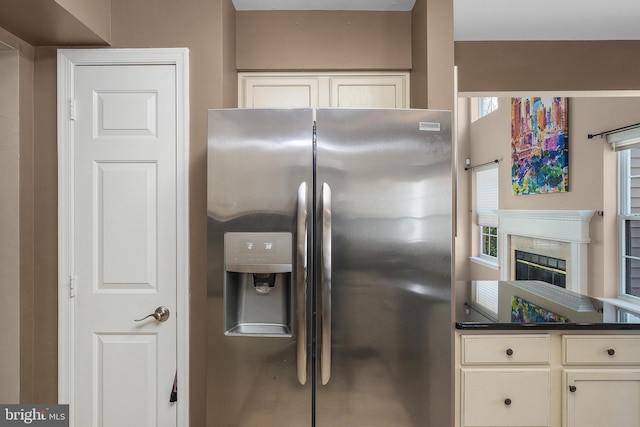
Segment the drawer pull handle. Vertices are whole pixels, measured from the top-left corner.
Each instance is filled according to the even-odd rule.
[[[574,392],[578,389],[573,385],[570,385],[572,386],[569,386],[569,390],[570,392]]]
[[[610,349],[606,350],[608,355],[611,356],[613,356],[615,354],[615,350],[613,349]]]
[[[506,406],[510,406],[512,402],[510,398],[506,398],[504,401],[504,402]]]
[[[513,354],[513,350],[510,348],[506,350],[506,354],[509,356],[512,356]]]

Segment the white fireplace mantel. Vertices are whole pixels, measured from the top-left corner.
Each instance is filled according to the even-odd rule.
[[[501,280],[514,280],[515,276],[514,270],[515,264],[512,260],[513,256],[511,244],[511,236],[519,236],[558,242],[564,242],[570,245],[570,254],[567,260],[567,289],[586,295],[588,294],[588,260],[587,251],[590,240],[589,233],[589,223],[595,212],[591,210],[498,210],[499,224],[500,272]]]

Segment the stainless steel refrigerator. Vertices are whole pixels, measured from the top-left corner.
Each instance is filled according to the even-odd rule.
[[[347,109],[316,109],[303,109],[245,110],[208,110],[208,123],[207,380],[207,425],[242,427],[409,427],[443,427],[452,425],[453,402],[451,286],[452,230],[452,149],[450,112],[425,110]]]

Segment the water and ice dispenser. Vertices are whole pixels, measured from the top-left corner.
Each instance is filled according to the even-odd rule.
[[[225,335],[272,336],[291,336],[292,332],[293,307],[292,270],[292,234],[284,232],[266,232],[262,233],[240,232],[226,232],[224,245],[225,262],[224,293],[225,317]]]

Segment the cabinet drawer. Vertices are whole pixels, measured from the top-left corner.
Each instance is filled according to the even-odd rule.
[[[550,340],[548,335],[466,335],[462,335],[462,364],[549,364]]]
[[[549,370],[494,370],[462,369],[462,388],[461,415],[464,427],[506,426],[513,427],[521,426],[534,427],[547,426],[549,421],[550,381]]]
[[[640,365],[640,336],[603,336],[563,336],[563,362],[568,365],[583,364],[610,365]]]

